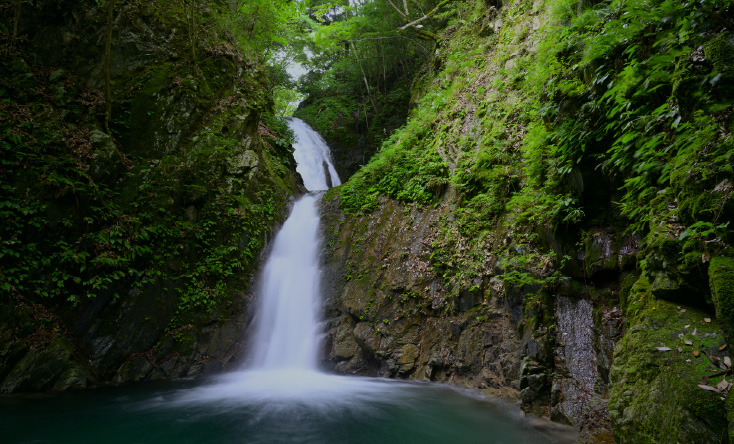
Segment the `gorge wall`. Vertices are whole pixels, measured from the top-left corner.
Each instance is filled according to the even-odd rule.
[[[588,2],[515,0],[510,2],[474,1],[455,6],[457,19],[445,29],[411,94],[417,100],[405,126],[396,131],[361,170],[325,197],[322,210],[325,245],[326,340],[323,364],[339,372],[447,382],[520,401],[525,412],[580,426],[582,442],[718,442],[734,438],[728,387],[731,382],[729,286],[733,278],[730,222],[734,214],[731,160],[734,98],[728,85],[720,82],[732,76],[734,48],[726,5],[700,6],[670,2]],[[690,25],[690,34],[675,33]]]
[[[261,251],[286,215],[289,196],[303,191],[287,137],[279,133],[286,126],[268,115],[271,106],[264,67],[258,55],[242,49],[225,19],[231,2],[202,2],[193,11],[180,1],[117,1],[108,17],[107,5],[92,1],[39,1],[35,2],[2,2],[0,13],[0,131],[2,135],[0,177],[0,392],[55,390],[129,381],[193,376],[234,366],[240,359],[249,320],[249,285]],[[105,47],[109,21],[112,27],[110,51],[111,119],[105,129]]]

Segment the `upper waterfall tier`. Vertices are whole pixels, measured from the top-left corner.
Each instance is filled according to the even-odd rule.
[[[297,163],[297,172],[301,174],[306,188],[310,191],[326,190],[332,186],[339,186],[341,182],[335,169],[331,161],[329,148],[324,140],[321,136],[302,120],[297,118],[288,118],[290,128],[294,131],[296,137],[294,157]]]

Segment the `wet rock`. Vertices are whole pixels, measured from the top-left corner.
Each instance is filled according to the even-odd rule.
[[[91,383],[85,375],[88,373],[73,360],[74,352],[71,344],[63,338],[58,338],[41,347],[28,349],[22,357],[9,369],[0,386],[0,393],[10,393],[22,391],[29,392],[47,390],[64,390],[74,388],[83,388]]]
[[[353,334],[357,344],[367,353],[374,355],[380,346],[380,337],[370,323],[364,322],[360,322],[354,327]]]
[[[522,377],[520,381],[520,392],[523,409],[527,412],[532,413],[538,416],[543,416],[545,413],[545,408],[550,402],[549,391],[550,393],[550,379],[546,373],[533,374]]]
[[[109,176],[113,177],[121,171],[124,167],[117,147],[111,136],[98,129],[95,129],[90,132],[90,137],[89,142],[94,149],[86,166],[88,174],[95,180],[101,180]]]
[[[593,307],[590,301],[584,299],[576,300],[566,297],[558,297],[555,304],[557,325],[556,334],[556,340],[559,346],[557,350],[555,371],[561,375],[555,379],[553,384],[556,398],[554,404],[555,420],[576,424],[580,421],[586,405],[594,397],[596,384],[598,376],[594,329]]]
[[[333,358],[340,360],[349,360],[357,354],[359,347],[358,342],[355,340],[354,331],[347,318],[346,322],[341,323],[336,332],[334,337],[333,354]]]
[[[674,301],[682,299],[681,290],[681,286],[676,277],[664,272],[655,272],[650,274],[654,275],[652,282],[651,291],[655,297]]]
[[[227,166],[227,173],[234,176],[249,175],[248,178],[252,178],[252,171],[257,168],[260,162],[258,154],[251,150],[247,150],[229,159]]]
[[[415,368],[415,364],[420,352],[418,347],[413,344],[405,344],[400,350],[397,354],[396,364],[398,373],[403,374],[408,373]]]

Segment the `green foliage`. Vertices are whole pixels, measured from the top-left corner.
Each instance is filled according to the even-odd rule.
[[[274,100],[274,113],[279,116],[292,116],[301,100],[303,100],[304,96],[295,90],[282,87],[276,87],[273,92]]]
[[[714,226],[714,224],[710,222],[698,221],[685,229],[679,236],[679,239],[682,240],[688,237],[707,239],[721,238],[726,237],[726,233],[732,230],[727,230],[730,221]]]
[[[711,11],[722,11],[727,5],[692,2],[684,3],[666,0],[629,2],[607,1],[598,3],[578,14],[563,8],[558,9],[558,21],[570,20],[570,27],[555,27],[561,38],[542,47],[543,52],[555,54],[554,66],[563,67],[559,75],[548,76],[545,82],[550,101],[540,104],[538,116],[545,120],[554,159],[550,162],[535,158],[533,169],[546,169],[540,166],[543,161],[556,171],[557,179],[545,181],[550,190],[557,189],[575,166],[592,158],[604,171],[624,179],[624,194],[619,203],[622,214],[628,217],[634,230],[641,230],[661,207],[660,190],[668,186],[687,192],[721,177],[723,162],[712,160],[731,155],[731,149],[723,146],[719,122],[731,103],[731,96],[725,95],[718,82],[723,73],[695,63],[705,55],[696,52],[721,25],[710,19]],[[577,113],[564,113],[559,106],[572,102]]]
[[[243,291],[265,238],[264,231],[280,218],[289,193],[294,191],[291,148],[293,136],[284,121],[267,112],[265,68],[256,56],[245,61],[230,33],[232,21],[222,16],[226,2],[193,3],[200,37],[197,49],[206,51],[210,57],[198,59],[198,71],[191,74],[190,60],[168,60],[141,68],[138,76],[116,80],[113,138],[99,131],[99,99],[95,91],[84,87],[79,80],[61,70],[52,75],[27,41],[2,46],[11,55],[2,59],[0,71],[0,295],[16,295],[50,304],[83,303],[101,294],[125,298],[129,292],[163,287],[179,296],[177,319],[182,320],[210,310],[225,310],[234,291]],[[142,13],[166,21],[192,13],[178,2],[150,2],[140,6]],[[170,103],[191,105],[182,121],[172,118]],[[165,148],[168,132],[160,130],[164,121],[178,132],[176,142]],[[235,159],[244,154],[255,160],[234,171]],[[250,153],[243,153],[243,137],[249,138]],[[241,76],[235,74],[235,61],[247,72]],[[127,14],[135,14],[128,3],[120,3]],[[178,128],[191,115],[192,127]],[[191,42],[173,40],[170,45],[187,45]],[[260,135],[252,130],[253,123],[260,126]]]
[[[553,230],[574,235],[594,224],[622,224],[640,233],[653,223],[677,220],[688,226],[681,236],[725,243],[732,238],[726,222],[732,217],[732,193],[731,92],[726,82],[734,64],[730,30],[725,23],[731,13],[731,2],[680,2],[665,0],[578,2],[570,0],[553,0],[544,6],[527,0],[505,5],[499,12],[503,28],[488,30],[497,13],[480,0],[456,5],[449,17],[455,25],[446,31],[433,59],[414,79],[411,99],[414,105],[408,122],[387,139],[372,160],[339,189],[344,210],[353,213],[373,211],[384,197],[410,202],[451,206],[450,217],[444,217],[434,241],[431,262],[435,272],[457,289],[499,262],[504,283],[512,287],[553,286],[559,278],[551,271],[560,264],[537,244]],[[348,100],[340,102],[340,119],[354,112]],[[336,76],[319,78],[332,83],[334,92],[344,87]],[[333,118],[320,124],[330,132],[335,126]],[[521,254],[506,245],[523,245]],[[314,117],[330,108],[318,106]],[[535,30],[534,19],[540,20],[541,28]],[[344,27],[328,38],[344,34]]]
[[[410,4],[407,16],[405,11],[397,12],[388,2],[378,1],[364,2],[347,6],[348,2],[312,2],[308,11],[313,38],[303,44],[310,57],[301,61],[311,71],[300,80],[299,91],[308,96],[295,115],[305,120],[324,136],[326,140],[337,148],[336,163],[340,162],[338,148],[360,145],[369,157],[385,141],[394,130],[405,122],[411,97],[409,87],[422,62],[431,56],[434,42],[424,38],[444,22],[433,17],[421,22],[422,28],[410,27],[402,32],[397,29],[436,7],[440,2],[433,0],[421,0]],[[449,14],[451,7],[440,7],[440,11]]]
[[[406,129],[399,136],[395,135],[385,142],[379,155],[375,157],[341,189],[342,195],[342,206],[349,212],[370,211],[374,209],[380,195],[385,195],[406,202],[416,202],[424,205],[438,197],[448,183],[448,167],[438,153],[422,143],[432,143],[428,138],[418,144],[419,134],[412,134]],[[408,138],[401,139],[407,132]]]

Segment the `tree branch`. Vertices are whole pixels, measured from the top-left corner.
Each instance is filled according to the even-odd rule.
[[[350,42],[352,48],[352,52],[359,66],[363,76],[363,78],[370,101],[374,110],[376,115],[378,113],[372,96],[369,84],[367,80],[366,74],[363,68],[355,47],[353,42]]]
[[[349,42],[360,42],[372,40],[378,40],[395,39],[395,38],[409,41],[415,44],[419,49],[425,53],[429,52],[424,45],[418,40],[402,35],[390,35],[388,36],[366,37],[365,38],[357,39],[350,40]],[[420,40],[428,40],[425,38],[420,38]],[[437,38],[432,38],[431,40],[437,40]],[[416,33],[420,33],[416,29]]]
[[[408,18],[402,11],[395,6],[391,0],[387,0],[390,5],[404,18],[407,20]]]
[[[407,28],[413,26],[426,19],[431,17],[434,14],[444,5],[450,1],[451,0],[443,0],[442,2],[438,4],[435,8],[420,18],[401,27],[397,29],[400,31],[404,30]]]

